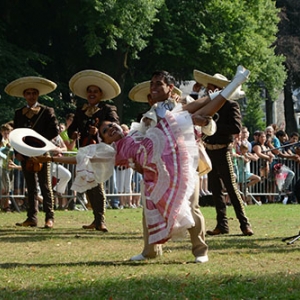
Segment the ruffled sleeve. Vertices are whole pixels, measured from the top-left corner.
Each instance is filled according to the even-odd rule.
[[[76,176],[71,189],[80,192],[84,192],[94,187],[99,183],[104,182],[110,178],[113,173],[114,168],[116,151],[113,147],[104,143],[100,143],[98,144],[90,145],[79,149],[76,157],[77,163],[76,172]]]

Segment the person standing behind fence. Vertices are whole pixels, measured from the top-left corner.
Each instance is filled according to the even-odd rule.
[[[48,94],[56,89],[56,84],[48,79],[37,77],[23,77],[12,82],[5,87],[5,91],[8,95],[16,97],[24,97],[27,104],[23,107],[15,111],[14,124],[14,129],[21,128],[31,128],[49,140],[58,135],[58,123],[55,114],[54,109],[40,104],[38,100],[40,96]],[[51,176],[51,168],[50,163],[43,163],[41,169],[29,169],[31,166],[29,158],[16,152],[16,157],[21,163],[22,168],[28,192],[28,199],[27,218],[24,222],[16,223],[16,226],[36,227],[38,223],[37,217],[38,209],[38,204],[36,200],[38,188],[36,178],[37,175],[43,198],[43,210],[45,213],[45,223],[44,228],[53,228],[54,222],[54,197],[52,189]],[[34,140],[28,140],[28,143],[34,143]]]
[[[78,138],[73,140],[72,138],[71,140],[68,134],[68,129],[72,123],[75,115],[73,114],[75,113],[70,113],[66,115],[65,128],[65,129],[60,132],[60,135],[65,144],[67,148],[67,151],[77,152],[78,150],[77,146]]]
[[[53,189],[54,192],[58,199],[58,205],[57,209],[61,210],[66,208],[67,202],[66,198],[63,197],[64,192],[65,193],[68,183],[71,179],[71,172],[66,168],[62,165],[57,163],[52,163],[52,178],[55,178],[56,182],[56,184]],[[53,139],[52,140],[53,144],[60,148],[62,152],[68,151],[67,150],[67,148],[65,144],[60,135],[59,135]],[[53,156],[60,156],[63,154],[59,153],[52,153]]]
[[[247,127],[245,126],[243,126],[241,130],[241,144],[247,144],[248,148],[248,152],[251,153],[252,151],[252,145],[250,141],[249,140],[249,136],[250,134]]]
[[[98,144],[101,140],[99,135],[98,128],[99,124],[104,120],[119,123],[119,119],[116,107],[108,104],[103,101],[112,99],[118,96],[121,91],[119,85],[113,78],[106,74],[95,70],[84,70],[73,75],[69,82],[69,87],[74,94],[88,101],[81,107],[77,107],[73,121],[68,129],[68,136],[73,140],[79,139],[79,146],[83,147],[93,143]],[[90,225],[83,225],[83,229],[95,229],[106,233],[108,230],[105,223],[105,218],[106,198],[103,183],[97,183],[99,184],[95,187],[86,191],[87,196],[93,209],[94,219]]]
[[[284,147],[280,147],[284,145],[281,143],[279,138],[275,135],[275,132],[273,126],[268,126],[266,129],[266,133],[267,139],[266,144],[271,150],[271,151],[275,156],[273,161],[270,166],[270,180],[272,185],[274,185],[270,187],[275,188],[275,176],[274,167],[279,161],[280,163],[280,159],[287,159],[296,160],[297,156],[293,154],[290,154],[284,150]],[[291,191],[289,189],[290,184],[291,184],[295,174],[292,170],[288,169],[287,172],[287,176],[283,185],[282,190],[284,192],[287,194],[291,194]],[[279,134],[279,136],[284,136],[284,142],[286,139],[286,133],[282,131]]]
[[[204,141],[206,145],[206,150],[212,162],[212,169],[208,174],[208,180],[211,185],[212,196],[215,204],[217,216],[217,224],[215,228],[206,232],[209,235],[229,234],[229,227],[226,212],[227,208],[223,193],[223,183],[229,196],[237,217],[240,223],[240,228],[243,234],[247,236],[254,235],[251,226],[245,213],[243,201],[237,187],[231,156],[232,151],[231,147],[233,140],[233,135],[241,133],[241,115],[238,103],[229,99],[221,108],[218,112],[217,126],[217,130],[215,134],[211,136],[207,136]],[[216,74],[212,76],[202,72],[195,70],[194,75],[195,80],[206,87],[208,93],[221,90],[228,85],[230,81],[224,76],[220,74]]]
[[[267,141],[266,135],[264,131],[259,131],[258,134],[257,142],[253,144],[252,149],[252,153],[255,153],[259,158],[260,159],[256,163],[252,165],[252,173],[257,174],[261,177],[261,180],[264,184],[259,186],[258,192],[266,193],[267,191],[269,172],[270,174],[270,165],[273,161],[275,156],[273,154],[270,150],[270,149],[266,144],[266,139]],[[271,199],[267,199],[265,195],[264,195],[259,198],[262,203],[266,203],[270,201],[274,201]]]
[[[75,138],[74,140],[69,137],[68,133],[68,129],[71,124],[73,121],[74,117],[74,113],[69,113],[66,115],[65,122],[65,129],[60,132],[60,135],[65,144],[67,148],[67,151],[73,152],[75,153],[67,154],[64,155],[71,155],[69,156],[76,155],[79,145],[79,135],[76,140]],[[74,191],[74,198],[71,198],[68,203],[67,208],[70,210],[76,210],[76,198],[78,198],[86,204],[87,204],[87,201],[84,193],[78,193]],[[75,172],[76,166],[74,165],[69,165],[68,167],[70,171],[74,176],[76,171]],[[70,196],[72,196],[72,191],[70,190],[72,181],[70,181],[68,186],[69,190]]]
[[[248,188],[256,184],[261,180],[260,176],[257,175],[253,173],[251,173],[250,168],[250,162],[252,161],[256,161],[259,159],[257,155],[256,154],[254,155],[249,152],[249,149],[247,144],[242,143],[240,146],[240,154],[238,158],[237,156],[238,176],[238,183],[242,184],[242,185],[246,184],[246,194],[247,196]],[[241,190],[244,191],[243,187]]]
[[[10,212],[10,207],[9,194],[12,190],[13,175],[13,171],[9,166],[9,161],[12,160],[14,155],[12,147],[10,146],[9,139],[9,133],[14,129],[8,124],[3,124],[0,129],[2,137],[0,144],[2,157],[1,158],[1,165],[0,171],[2,172],[1,189],[1,196],[2,194],[1,203],[1,207],[2,211],[6,212]],[[5,196],[7,197],[2,197]]]
[[[121,194],[124,193],[129,194],[125,196],[120,196],[120,208],[122,209],[126,207],[131,208],[135,208],[132,203],[132,188],[131,183],[132,181],[133,169],[129,167],[121,166],[117,166],[116,169],[116,181],[117,193]],[[128,126],[125,124],[121,124],[121,127],[125,136],[128,134],[129,130]]]

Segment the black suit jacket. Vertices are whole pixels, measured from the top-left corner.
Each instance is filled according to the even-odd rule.
[[[241,119],[241,115],[239,105],[236,101],[227,100],[225,104],[221,108],[218,112],[219,118],[216,123],[217,125],[217,130],[215,134],[211,136],[207,136],[204,141],[209,144],[228,144],[233,142],[233,135],[240,133],[242,125]]]
[[[14,122],[14,128],[31,128],[49,140],[51,140],[59,134],[58,123],[55,114],[54,109],[40,104],[37,105],[41,108],[38,114],[34,115],[29,119],[22,111],[26,106],[20,108],[15,111]]]

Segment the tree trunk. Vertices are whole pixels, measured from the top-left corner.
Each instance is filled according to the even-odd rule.
[[[270,126],[269,125],[274,123],[273,111],[273,107],[274,103],[270,97],[268,92],[266,88],[266,97],[265,104],[266,120],[266,126]]]
[[[298,131],[297,127],[297,123],[295,117],[294,104],[292,96],[292,82],[290,78],[290,76],[287,77],[286,83],[284,87],[284,111],[286,126],[286,132],[289,134],[295,131],[296,132]]]

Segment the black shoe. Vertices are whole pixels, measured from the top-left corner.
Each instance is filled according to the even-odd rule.
[[[213,235],[212,236],[214,235],[227,234],[229,233],[229,230],[222,230],[217,227],[215,229],[211,231],[212,230],[208,230],[206,233],[209,235]]]
[[[31,221],[33,220],[26,219],[24,222],[20,223],[16,223],[16,226],[27,227],[37,227],[37,222],[35,221]]]
[[[252,236],[254,233],[250,226],[246,226],[242,231],[245,236]]]

